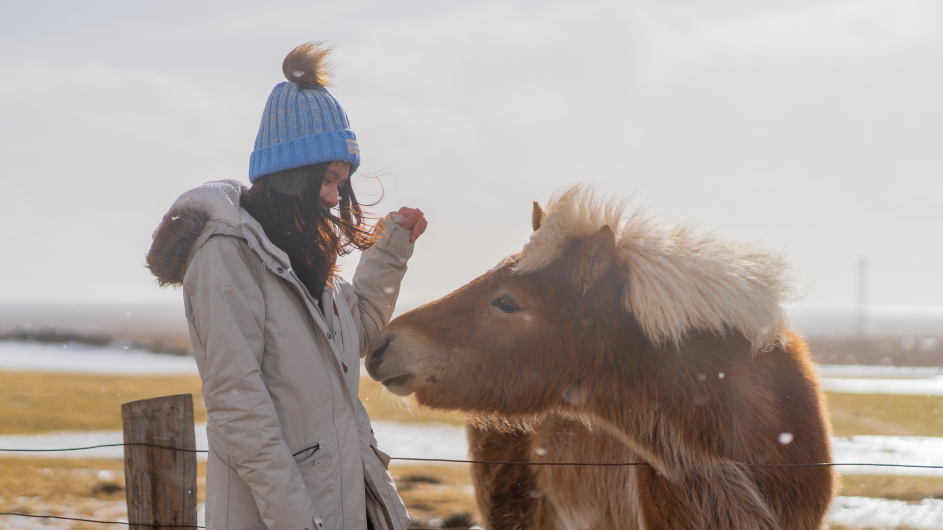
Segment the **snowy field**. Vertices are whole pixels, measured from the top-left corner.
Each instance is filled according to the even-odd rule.
[[[831,521],[851,526],[875,528],[892,528],[903,525],[916,529],[943,528],[943,501],[926,499],[917,504],[889,500],[857,497],[839,497],[834,501],[830,514]],[[411,425],[377,421],[372,424],[381,448],[395,457],[451,459],[463,459],[467,457],[467,443],[463,428],[447,425]],[[856,462],[922,464],[943,466],[943,438],[862,436],[833,439],[833,459],[837,462]],[[122,441],[121,432],[94,432],[90,433],[53,433],[42,435],[14,436],[0,436],[0,447],[31,449],[73,447],[118,443]],[[838,470],[846,475],[853,473],[939,476],[943,478],[943,469],[927,470],[912,469],[840,466]],[[123,457],[123,447],[110,447],[69,453],[56,453],[56,456],[94,456],[119,459]],[[196,426],[197,449],[207,449],[205,423]],[[37,455],[37,453],[6,453],[18,455]],[[199,454],[198,458],[205,459],[206,454]]]
[[[912,475],[943,477],[943,437],[854,436],[847,438],[833,437],[833,462],[892,464],[906,464],[940,466],[940,469],[930,469],[860,466],[839,466],[838,470],[844,474],[879,474]],[[443,424],[406,424],[375,420],[373,427],[381,449],[394,457],[445,459],[466,459],[468,451],[464,428]],[[36,435],[16,435],[0,436],[0,449],[49,449],[114,444],[122,443],[122,433],[117,431],[103,432],[58,432]],[[123,458],[123,448],[119,446],[61,453],[55,453],[59,457],[88,457]],[[196,449],[207,450],[206,424],[196,424]],[[14,455],[36,455],[36,453],[7,453]],[[205,454],[200,454],[198,458],[206,458]]]
[[[403,424],[391,422],[375,421],[372,425],[381,449],[394,456],[413,458],[461,459],[467,458],[467,444],[464,428],[441,424]],[[123,434],[118,431],[98,432],[57,432],[35,435],[14,435],[0,436],[0,449],[49,449],[87,447],[123,443]],[[58,457],[97,457],[123,459],[123,447],[117,446],[58,453],[38,453],[22,452],[0,453],[5,456],[21,456],[54,455]],[[196,445],[198,450],[208,450],[206,424],[195,424]],[[205,459],[207,454],[201,453],[198,458]]]
[[[194,358],[157,354],[114,347],[8,342],[0,342],[0,370],[6,370],[139,375],[175,374],[197,374]],[[818,366],[824,390],[835,392],[902,394],[914,395],[943,395],[943,370],[936,368],[915,368],[860,366]],[[829,517],[834,522],[854,527],[889,528],[900,526],[917,529],[943,528],[943,501],[928,499],[916,504],[888,500],[856,497],[839,497],[834,502]],[[462,428],[441,424],[404,424],[378,421],[373,424],[381,449],[395,457],[447,459],[463,459],[467,457],[467,442]],[[872,436],[833,438],[833,461],[893,464],[913,464],[943,466],[943,438]],[[38,435],[0,436],[0,449],[47,449],[122,443],[121,432],[63,432]],[[844,474],[877,474],[943,476],[943,469],[921,469],[841,466],[837,469]],[[122,446],[64,453],[53,453],[58,456],[123,458]],[[197,449],[207,449],[205,423],[196,426]],[[35,527],[35,520],[14,522],[6,518],[1,524],[6,528]],[[6,455],[48,455],[52,453],[2,453]],[[44,527],[56,527],[45,522]]]
[[[118,347],[98,347],[71,343],[67,344],[49,344],[29,342],[0,341],[0,370],[112,374],[133,375],[198,374],[193,356],[180,356],[165,354],[154,354],[146,351],[129,349]]]

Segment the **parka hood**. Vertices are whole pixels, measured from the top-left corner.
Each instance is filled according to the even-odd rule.
[[[235,228],[241,224],[240,203],[240,194],[247,188],[236,180],[220,180],[206,183],[179,196],[165,215],[152,235],[153,242],[145,258],[147,267],[157,279],[159,286],[181,285],[194,245],[208,222],[220,222]]]

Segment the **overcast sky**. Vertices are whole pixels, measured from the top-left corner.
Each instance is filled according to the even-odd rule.
[[[943,305],[943,4],[937,0],[642,1],[394,2],[350,0],[342,2],[42,1],[3,3],[0,12],[0,303],[178,302],[180,291],[159,290],[142,264],[154,228],[177,195],[208,180],[234,178],[247,182],[248,161],[267,94],[281,79],[281,60],[295,45],[314,39],[334,44],[336,94],[361,142],[363,172],[380,174],[386,197],[376,210],[382,213],[405,205],[422,207],[431,225],[418,244],[400,299],[406,307],[441,297],[520,249],[529,236],[530,203],[576,182],[597,182],[602,192],[629,195],[668,222],[686,222],[782,250],[792,259],[808,287],[805,306],[854,303],[856,255],[870,256],[870,302],[885,305]],[[376,191],[375,180],[354,178],[364,200]]]

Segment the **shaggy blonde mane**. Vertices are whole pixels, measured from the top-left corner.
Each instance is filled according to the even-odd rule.
[[[551,198],[539,227],[532,235],[515,266],[516,271],[531,272],[542,269],[560,257],[572,239],[587,237],[606,224],[616,233],[618,257],[615,264],[623,286],[623,308],[634,316],[649,339],[656,343],[671,342],[678,345],[687,331],[697,329],[712,330],[723,335],[731,329],[739,330],[751,343],[754,352],[770,348],[778,341],[787,342],[787,320],[782,304],[794,300],[795,290],[790,266],[783,256],[752,243],[729,240],[712,233],[699,233],[691,226],[669,226],[659,222],[639,209],[627,214],[627,199],[599,198],[592,187],[577,185]]]

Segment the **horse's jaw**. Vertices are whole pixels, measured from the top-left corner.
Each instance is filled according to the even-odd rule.
[[[402,374],[402,375],[391,377],[380,381],[383,386],[390,392],[396,395],[404,397],[408,396],[414,392],[414,387],[412,383],[415,378],[415,374]]]

